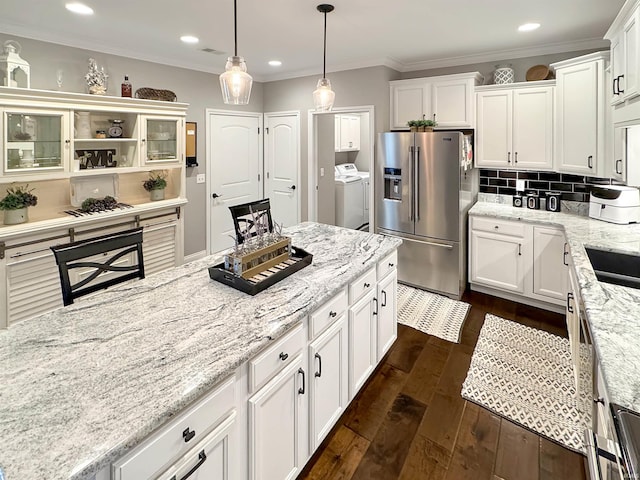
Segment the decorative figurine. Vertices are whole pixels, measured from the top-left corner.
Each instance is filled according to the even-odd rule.
[[[89,72],[84,76],[87,83],[89,94],[105,95],[107,90],[107,82],[108,76],[102,66],[99,70],[96,62],[93,58],[89,58]]]
[[[3,52],[0,56],[0,75],[2,78],[3,85],[11,87],[30,88],[30,67],[28,62],[20,57],[21,46],[17,41],[9,40],[3,43]]]

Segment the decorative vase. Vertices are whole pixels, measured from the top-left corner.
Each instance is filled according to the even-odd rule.
[[[163,189],[155,189],[150,191],[150,200],[153,201],[164,200],[165,196],[165,190]]]
[[[511,64],[507,64],[505,65],[496,65],[496,69],[494,72],[494,84],[510,84],[514,82],[515,77],[513,68],[511,68]]]
[[[24,207],[19,209],[4,210],[4,225],[12,225],[24,223],[28,221],[28,207]]]

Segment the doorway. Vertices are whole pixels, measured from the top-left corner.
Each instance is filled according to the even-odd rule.
[[[326,113],[308,111],[308,156],[309,160],[308,183],[308,220],[373,232],[373,180],[371,176],[374,170],[374,140],[375,128],[374,106],[340,107]],[[346,177],[336,177],[336,165],[341,171]]]

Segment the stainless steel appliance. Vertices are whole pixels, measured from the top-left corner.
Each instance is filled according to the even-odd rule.
[[[458,131],[415,133],[382,133],[378,135],[375,177],[376,219],[376,232],[398,237],[404,241],[398,251],[398,280],[403,283],[444,294],[459,299],[466,288],[466,226],[467,212],[476,200],[478,184],[477,171],[469,167],[471,137]]]

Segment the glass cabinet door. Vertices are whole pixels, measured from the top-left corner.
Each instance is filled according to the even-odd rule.
[[[58,169],[64,168],[65,142],[64,138],[66,133],[68,115],[64,112],[39,113],[13,112],[5,111],[4,120],[4,140],[5,155],[4,168],[5,172],[26,173],[30,171]]]
[[[145,163],[168,162],[175,162],[179,159],[180,133],[179,122],[182,120],[173,118],[146,118],[146,137],[142,142],[146,144],[145,155]]]

